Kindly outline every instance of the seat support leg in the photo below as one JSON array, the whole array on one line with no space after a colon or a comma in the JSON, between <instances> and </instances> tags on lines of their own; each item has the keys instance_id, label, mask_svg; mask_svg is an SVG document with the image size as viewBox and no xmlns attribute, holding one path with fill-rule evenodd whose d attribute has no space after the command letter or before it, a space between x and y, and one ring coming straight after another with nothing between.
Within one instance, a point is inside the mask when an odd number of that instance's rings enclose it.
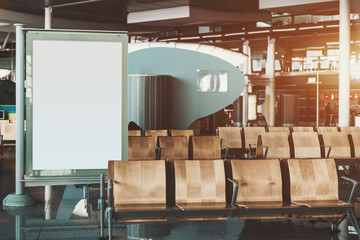
<instances>
[{"instance_id":1,"label":"seat support leg","mask_svg":"<svg viewBox=\"0 0 360 240\"><path fill-rule=\"evenodd\" d=\"M113 209L110 207L108 207L107 210L108 226L108 239L111 240L112 238L112 229L113 225L112 227Z\"/></svg>"},{"instance_id":2,"label":"seat support leg","mask_svg":"<svg viewBox=\"0 0 360 240\"><path fill-rule=\"evenodd\" d=\"M357 219L353 208L349 208L347 214L349 219L351 223L355 229L357 233L359 240L360 238L360 227L359 227Z\"/></svg>"},{"instance_id":3,"label":"seat support leg","mask_svg":"<svg viewBox=\"0 0 360 240\"><path fill-rule=\"evenodd\" d=\"M100 211L100 239L104 239L104 231L105 209L105 205L104 192L105 176L106 175L102 174L100 176L100 197L98 201L98 208Z\"/></svg>"}]
</instances>

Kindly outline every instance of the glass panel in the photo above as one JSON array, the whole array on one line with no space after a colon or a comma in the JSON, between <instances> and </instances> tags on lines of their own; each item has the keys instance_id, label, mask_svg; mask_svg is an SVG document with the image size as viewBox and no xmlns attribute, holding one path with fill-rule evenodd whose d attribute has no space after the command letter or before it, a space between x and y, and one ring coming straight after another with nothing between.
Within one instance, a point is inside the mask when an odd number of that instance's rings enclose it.
<instances>
[{"instance_id":1,"label":"glass panel","mask_svg":"<svg viewBox=\"0 0 360 240\"><path fill-rule=\"evenodd\" d=\"M199 70L198 68L197 73L198 71L197 87L196 91L201 92L227 92L228 88L228 80L227 71L217 70Z\"/></svg>"},{"instance_id":2,"label":"glass panel","mask_svg":"<svg viewBox=\"0 0 360 240\"><path fill-rule=\"evenodd\" d=\"M308 57L323 56L323 51L321 50L307 50L306 52L306 56Z\"/></svg>"}]
</instances>

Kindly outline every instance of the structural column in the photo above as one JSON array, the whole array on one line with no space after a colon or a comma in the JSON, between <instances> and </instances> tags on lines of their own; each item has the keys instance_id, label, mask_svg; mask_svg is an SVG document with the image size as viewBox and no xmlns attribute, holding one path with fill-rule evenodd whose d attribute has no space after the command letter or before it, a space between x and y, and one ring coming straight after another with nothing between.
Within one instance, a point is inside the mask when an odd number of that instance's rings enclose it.
<instances>
[{"instance_id":1,"label":"structural column","mask_svg":"<svg viewBox=\"0 0 360 240\"><path fill-rule=\"evenodd\" d=\"M339 63L339 127L349 126L350 102L350 48L350 0L340 0L339 3L340 18L339 37L339 46L340 50Z\"/></svg>"},{"instance_id":2,"label":"structural column","mask_svg":"<svg viewBox=\"0 0 360 240\"><path fill-rule=\"evenodd\" d=\"M264 102L268 101L268 117L267 121L270 126L274 126L275 124L275 39L271 39L269 36L268 42L267 57L267 61L266 74L269 78L269 84L270 85L266 86L265 93L265 95L266 101Z\"/></svg>"},{"instance_id":3,"label":"structural column","mask_svg":"<svg viewBox=\"0 0 360 240\"><path fill-rule=\"evenodd\" d=\"M247 55L248 55L248 57L243 66L243 72L245 80L245 85L243 93L243 98L242 107L243 111L242 118L242 125L245 126L246 126L248 119L247 110L248 112L248 105L247 107L248 101L247 102L248 94L248 90L249 92L248 85L249 83L247 75L251 73L251 68L250 70L251 62L251 52L248 39L243 44L243 53Z\"/></svg>"},{"instance_id":4,"label":"structural column","mask_svg":"<svg viewBox=\"0 0 360 240\"><path fill-rule=\"evenodd\" d=\"M45 29L51 29L52 27L52 8L50 7L46 7L45 10Z\"/></svg>"},{"instance_id":5,"label":"structural column","mask_svg":"<svg viewBox=\"0 0 360 240\"><path fill-rule=\"evenodd\" d=\"M46 220L50 220L51 219L52 211L51 204L52 186L50 185L46 185L44 190L45 192L45 206L44 204L45 218ZM52 27L52 8L50 7L46 7L45 10L45 29L51 29Z\"/></svg>"},{"instance_id":6,"label":"structural column","mask_svg":"<svg viewBox=\"0 0 360 240\"><path fill-rule=\"evenodd\" d=\"M24 85L25 77L25 39L24 24L15 24L16 30L16 151L15 156L16 160L15 179L15 194L9 194L3 201L3 207L9 209L15 207L21 207L30 206L36 203L35 199L32 198L31 195L24 193L24 185L25 163L25 139L24 128L25 106L25 83Z\"/></svg>"}]
</instances>

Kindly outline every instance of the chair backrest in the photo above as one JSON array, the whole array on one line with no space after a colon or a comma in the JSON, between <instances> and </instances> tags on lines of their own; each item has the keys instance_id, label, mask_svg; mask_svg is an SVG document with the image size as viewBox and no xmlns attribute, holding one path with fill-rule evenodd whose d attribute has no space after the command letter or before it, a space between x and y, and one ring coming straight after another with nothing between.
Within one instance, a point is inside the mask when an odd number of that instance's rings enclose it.
<instances>
[{"instance_id":1,"label":"chair backrest","mask_svg":"<svg viewBox=\"0 0 360 240\"><path fill-rule=\"evenodd\" d=\"M158 136L168 136L168 131L163 129L164 130L145 130L144 132L145 136L151 136L153 137L155 142L155 146L158 146L157 139L158 141Z\"/></svg>"},{"instance_id":2,"label":"chair backrest","mask_svg":"<svg viewBox=\"0 0 360 240\"><path fill-rule=\"evenodd\" d=\"M113 190L114 194L114 205L124 206L129 205L136 205L153 204L166 205L166 175L165 160L151 160L149 161L109 161L108 166L108 178L114 180L114 186Z\"/></svg>"},{"instance_id":3,"label":"chair backrest","mask_svg":"<svg viewBox=\"0 0 360 240\"><path fill-rule=\"evenodd\" d=\"M129 136L128 139L128 160L155 160L156 158L156 150L155 143L153 137L147 136Z\"/></svg>"},{"instance_id":4,"label":"chair backrest","mask_svg":"<svg viewBox=\"0 0 360 240\"><path fill-rule=\"evenodd\" d=\"M304 201L327 201L338 200L338 178L336 165L334 159L329 158L327 159L291 159L283 160L282 165L284 172L286 171L289 175L283 181L290 185L287 188L287 189L291 202Z\"/></svg>"},{"instance_id":5,"label":"chair backrest","mask_svg":"<svg viewBox=\"0 0 360 240\"><path fill-rule=\"evenodd\" d=\"M265 127L244 127L243 130L245 142L245 148L247 148L249 147L249 143L254 144L258 143L257 142L258 136L262 134L260 133L265 133Z\"/></svg>"},{"instance_id":6,"label":"chair backrest","mask_svg":"<svg viewBox=\"0 0 360 240\"><path fill-rule=\"evenodd\" d=\"M360 132L360 127L356 127L352 126L353 127L340 127L340 131L349 134L356 132Z\"/></svg>"},{"instance_id":7,"label":"chair backrest","mask_svg":"<svg viewBox=\"0 0 360 240\"><path fill-rule=\"evenodd\" d=\"M184 130L178 129L171 129L170 132L171 132L171 136L193 136L194 134L194 130L192 129L182 129Z\"/></svg>"},{"instance_id":8,"label":"chair backrest","mask_svg":"<svg viewBox=\"0 0 360 240\"><path fill-rule=\"evenodd\" d=\"M189 144L188 137L186 136L159 136L158 141L159 141L160 153L160 159L169 159L173 160L180 159L189 159Z\"/></svg>"},{"instance_id":9,"label":"chair backrest","mask_svg":"<svg viewBox=\"0 0 360 240\"><path fill-rule=\"evenodd\" d=\"M219 136L222 140L222 146L225 146L229 148L242 148L241 128L242 127L218 127L218 132Z\"/></svg>"},{"instance_id":10,"label":"chair backrest","mask_svg":"<svg viewBox=\"0 0 360 240\"><path fill-rule=\"evenodd\" d=\"M317 132L320 136L321 135L325 132L338 132L338 131L337 127L317 127Z\"/></svg>"},{"instance_id":11,"label":"chair backrest","mask_svg":"<svg viewBox=\"0 0 360 240\"><path fill-rule=\"evenodd\" d=\"M292 137L294 148L294 157L297 158L321 158L321 149L319 139L317 132L294 132L292 133Z\"/></svg>"},{"instance_id":12,"label":"chair backrest","mask_svg":"<svg viewBox=\"0 0 360 240\"><path fill-rule=\"evenodd\" d=\"M294 132L314 132L314 128L309 126L305 126L307 127L293 127L292 130Z\"/></svg>"},{"instance_id":13,"label":"chair backrest","mask_svg":"<svg viewBox=\"0 0 360 240\"><path fill-rule=\"evenodd\" d=\"M288 134L289 135L290 135L290 131L289 127L268 127L268 132L284 132Z\"/></svg>"},{"instance_id":14,"label":"chair backrest","mask_svg":"<svg viewBox=\"0 0 360 240\"><path fill-rule=\"evenodd\" d=\"M264 132L259 135L257 145L257 151L258 153L258 148L262 149L262 146L267 147L268 149L266 158L290 158L290 147L288 137L289 137L287 133L285 132ZM262 158L262 155L258 157Z\"/></svg>"},{"instance_id":15,"label":"chair backrest","mask_svg":"<svg viewBox=\"0 0 360 240\"><path fill-rule=\"evenodd\" d=\"M141 136L141 130L128 130L128 136Z\"/></svg>"},{"instance_id":16,"label":"chair backrest","mask_svg":"<svg viewBox=\"0 0 360 240\"><path fill-rule=\"evenodd\" d=\"M360 132L352 132L351 135L353 143L354 149L354 156L355 158L359 158L360 156Z\"/></svg>"},{"instance_id":17,"label":"chair backrest","mask_svg":"<svg viewBox=\"0 0 360 240\"><path fill-rule=\"evenodd\" d=\"M332 158L350 158L351 156L351 150L349 140L347 134L348 133L338 132L324 132L322 135L323 141L325 146L326 145L331 146L331 149L329 157ZM327 151L326 146L325 148L325 157L327 153Z\"/></svg>"},{"instance_id":18,"label":"chair backrest","mask_svg":"<svg viewBox=\"0 0 360 240\"><path fill-rule=\"evenodd\" d=\"M14 122L2 122L0 128L0 134L3 135L3 140L6 141L15 141L16 139L16 123Z\"/></svg>"},{"instance_id":19,"label":"chair backrest","mask_svg":"<svg viewBox=\"0 0 360 240\"><path fill-rule=\"evenodd\" d=\"M224 160L174 160L175 184L175 203L177 204L210 203L226 203L226 191L225 184L226 184L224 164Z\"/></svg>"},{"instance_id":20,"label":"chair backrest","mask_svg":"<svg viewBox=\"0 0 360 240\"><path fill-rule=\"evenodd\" d=\"M274 202L278 201L282 202L282 178L280 165L280 161L277 159L271 159L267 160L231 160L232 175L233 179L239 183L239 187L237 197L237 202L253 202L270 201Z\"/></svg>"},{"instance_id":21,"label":"chair backrest","mask_svg":"<svg viewBox=\"0 0 360 240\"><path fill-rule=\"evenodd\" d=\"M191 138L192 150L192 159L202 160L205 159L221 159L221 151L220 140L219 136L192 136Z\"/></svg>"},{"instance_id":22,"label":"chair backrest","mask_svg":"<svg viewBox=\"0 0 360 240\"><path fill-rule=\"evenodd\" d=\"M170 132L171 136L187 136L188 142L190 138L190 136L194 136L194 130L192 129L186 129L182 130L176 129L171 129Z\"/></svg>"}]
</instances>

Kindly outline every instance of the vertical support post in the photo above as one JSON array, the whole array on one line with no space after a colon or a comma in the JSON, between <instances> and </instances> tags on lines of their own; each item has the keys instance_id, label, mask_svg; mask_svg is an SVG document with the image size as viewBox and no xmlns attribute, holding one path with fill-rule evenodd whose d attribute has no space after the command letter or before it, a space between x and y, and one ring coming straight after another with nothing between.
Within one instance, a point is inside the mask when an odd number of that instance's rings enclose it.
<instances>
[{"instance_id":1,"label":"vertical support post","mask_svg":"<svg viewBox=\"0 0 360 240\"><path fill-rule=\"evenodd\" d=\"M249 83L247 74L248 75L251 71L250 72L251 60L251 53L248 40L246 40L243 44L243 53L247 55L248 55L248 59L244 62L243 72L245 79L245 87L243 92L242 111L243 112L242 117L242 125L245 126L246 126L248 119L247 113L248 109L247 105L248 91L248 85Z\"/></svg>"},{"instance_id":2,"label":"vertical support post","mask_svg":"<svg viewBox=\"0 0 360 240\"><path fill-rule=\"evenodd\" d=\"M46 187L45 185L45 190L44 194L45 202L44 206L45 208L45 220L51 220L52 211L51 202L52 186L47 185Z\"/></svg>"},{"instance_id":3,"label":"vertical support post","mask_svg":"<svg viewBox=\"0 0 360 240\"><path fill-rule=\"evenodd\" d=\"M108 220L108 231L109 239L113 238L112 237L112 233L113 209L113 203L114 205L113 198L113 181L114 180L108 179L108 197L109 195L108 202L107 214Z\"/></svg>"},{"instance_id":4,"label":"vertical support post","mask_svg":"<svg viewBox=\"0 0 360 240\"><path fill-rule=\"evenodd\" d=\"M340 56L339 57L339 114L339 127L349 126L350 102L349 95L350 97L350 0L340 0L339 3L340 18L339 37Z\"/></svg>"},{"instance_id":5,"label":"vertical support post","mask_svg":"<svg viewBox=\"0 0 360 240\"><path fill-rule=\"evenodd\" d=\"M24 239L24 235L22 229L22 228L24 225L24 216L18 215L16 215L15 218L15 230L16 228L15 237L17 239Z\"/></svg>"},{"instance_id":6,"label":"vertical support post","mask_svg":"<svg viewBox=\"0 0 360 240\"><path fill-rule=\"evenodd\" d=\"M275 39L269 37L268 42L267 61L267 65L266 74L268 75L269 79L269 86L266 86L265 96L266 100L269 100L268 107L269 107L268 112L269 112L268 117L269 117L268 121L270 126L274 126L275 124Z\"/></svg>"},{"instance_id":7,"label":"vertical support post","mask_svg":"<svg viewBox=\"0 0 360 240\"><path fill-rule=\"evenodd\" d=\"M51 29L52 27L52 8L50 7L46 7L45 10L45 29Z\"/></svg>"},{"instance_id":8,"label":"vertical support post","mask_svg":"<svg viewBox=\"0 0 360 240\"><path fill-rule=\"evenodd\" d=\"M46 185L44 189L45 195L45 218L46 220L50 220L51 218L51 213L52 211L50 202L52 191L52 186L50 185ZM45 21L44 28L47 29L51 29L52 27L52 8L50 7L46 7L45 9L44 7L45 13Z\"/></svg>"},{"instance_id":9,"label":"vertical support post","mask_svg":"<svg viewBox=\"0 0 360 240\"><path fill-rule=\"evenodd\" d=\"M24 129L25 99L25 90L24 86L25 76L25 35L23 30L24 24L15 24L16 28L16 177L16 194L23 194L24 185L23 181L24 175L24 140L25 142Z\"/></svg>"},{"instance_id":10,"label":"vertical support post","mask_svg":"<svg viewBox=\"0 0 360 240\"><path fill-rule=\"evenodd\" d=\"M317 70L316 85L316 127L318 127L319 121L319 73Z\"/></svg>"},{"instance_id":11,"label":"vertical support post","mask_svg":"<svg viewBox=\"0 0 360 240\"><path fill-rule=\"evenodd\" d=\"M104 237L104 228L105 222L104 224L105 216L105 193L104 195L105 189L105 174L102 173L100 176L100 196L98 204L98 207L100 211L100 228L101 226L100 233L101 239L105 238Z\"/></svg>"},{"instance_id":12,"label":"vertical support post","mask_svg":"<svg viewBox=\"0 0 360 240\"><path fill-rule=\"evenodd\" d=\"M37 202L28 194L24 194L25 155L25 143L24 126L25 104L25 83L24 85L25 77L25 39L24 24L15 24L16 30L16 146L15 177L15 194L9 194L3 201L3 206L5 209L9 208L30 206L35 204Z\"/></svg>"}]
</instances>

